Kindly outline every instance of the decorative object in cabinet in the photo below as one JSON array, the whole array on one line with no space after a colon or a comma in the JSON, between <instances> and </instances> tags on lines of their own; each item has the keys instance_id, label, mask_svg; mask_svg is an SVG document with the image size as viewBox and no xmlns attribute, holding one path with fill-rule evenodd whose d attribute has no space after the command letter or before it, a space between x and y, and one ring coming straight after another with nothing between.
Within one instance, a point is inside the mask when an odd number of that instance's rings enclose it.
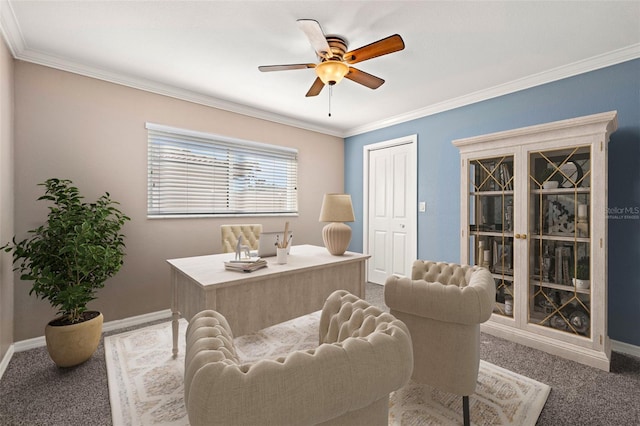
<instances>
[{"instance_id":1,"label":"decorative object in cabinet","mask_svg":"<svg viewBox=\"0 0 640 426\"><path fill-rule=\"evenodd\" d=\"M617 129L617 115L615 111L453 141L461 154L461 263L480 264L490 269L496 284L496 305L491 319L481 327L483 331L605 370L609 369L611 352L607 329L607 229L606 225L607 197L607 146L610 135Z\"/></svg>"}]
</instances>

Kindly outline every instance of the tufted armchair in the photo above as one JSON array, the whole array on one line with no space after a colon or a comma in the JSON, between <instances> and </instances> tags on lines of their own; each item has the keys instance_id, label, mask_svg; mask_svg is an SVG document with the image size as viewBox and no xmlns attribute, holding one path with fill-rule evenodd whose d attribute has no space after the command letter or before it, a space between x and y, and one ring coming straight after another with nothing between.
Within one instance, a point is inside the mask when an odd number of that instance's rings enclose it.
<instances>
[{"instance_id":1,"label":"tufted armchair","mask_svg":"<svg viewBox=\"0 0 640 426\"><path fill-rule=\"evenodd\" d=\"M210 310L197 313L190 322L186 333L185 376L185 403L191 425L307 425L312 424L335 425L387 425L389 393L402 387L409 381L413 366L411 340L404 324L389 314L343 290L337 290L327 300L323 308L319 328L319 346L314 350L296 351L276 360L265 359L245 365L236 354L232 332L222 314Z\"/></svg>"},{"instance_id":2,"label":"tufted armchair","mask_svg":"<svg viewBox=\"0 0 640 426\"><path fill-rule=\"evenodd\" d=\"M479 348L480 324L488 320L492 313L495 301L495 282L490 272L483 267L417 260L413 263L411 279L392 276L387 279L384 290L385 303L390 309L390 313L405 323L411 333L414 356L414 367L412 379L417 382L427 384L444 391L463 396L465 424L468 424L468 396L475 391L479 365Z\"/></svg>"},{"instance_id":3,"label":"tufted armchair","mask_svg":"<svg viewBox=\"0 0 640 426\"><path fill-rule=\"evenodd\" d=\"M249 246L250 250L258 250L258 243L262 229L262 225L258 224L242 224L240 225L221 225L221 235L222 253L231 253L235 252L239 236L242 235L243 240L243 244Z\"/></svg>"}]
</instances>

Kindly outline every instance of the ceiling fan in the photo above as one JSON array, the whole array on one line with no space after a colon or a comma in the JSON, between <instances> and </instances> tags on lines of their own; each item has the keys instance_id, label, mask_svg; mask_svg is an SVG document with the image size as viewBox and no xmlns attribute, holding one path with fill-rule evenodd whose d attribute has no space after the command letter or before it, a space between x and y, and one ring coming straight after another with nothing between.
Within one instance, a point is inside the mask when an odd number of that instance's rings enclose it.
<instances>
[{"instance_id":1,"label":"ceiling fan","mask_svg":"<svg viewBox=\"0 0 640 426\"><path fill-rule=\"evenodd\" d=\"M259 66L258 69L263 72L314 68L318 76L307 93L307 97L318 95L326 84L332 86L339 83L343 77L375 90L383 84L384 80L351 66L357 63L404 49L404 43L402 37L396 34L351 51L347 51L347 43L345 39L336 35L325 36L318 22L311 19L300 19L296 21L299 27L307 36L320 61L318 64L313 63L301 64L275 65Z\"/></svg>"}]
</instances>

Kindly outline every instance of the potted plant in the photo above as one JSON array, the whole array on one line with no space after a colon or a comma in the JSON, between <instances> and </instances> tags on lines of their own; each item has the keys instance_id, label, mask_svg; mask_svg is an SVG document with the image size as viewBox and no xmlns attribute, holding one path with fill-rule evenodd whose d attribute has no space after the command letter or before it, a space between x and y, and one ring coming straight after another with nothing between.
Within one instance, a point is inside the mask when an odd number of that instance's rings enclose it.
<instances>
[{"instance_id":1,"label":"potted plant","mask_svg":"<svg viewBox=\"0 0 640 426\"><path fill-rule=\"evenodd\" d=\"M68 367L80 364L90 358L98 346L102 332L103 317L101 313L87 310L87 303L96 298L96 291L104 287L105 281L119 271L123 263L125 243L121 228L129 218L116 207L119 203L110 199L109 193L105 193L93 203L86 203L70 180L50 179L40 184L46 188L45 194L37 199L51 202L46 223L28 232L31 236L17 243L15 236L12 242L1 248L13 253L14 270L20 271L22 279L33 283L29 293L48 300L60 316L49 322L44 330L49 353L53 361L60 367Z\"/></svg>"},{"instance_id":2,"label":"potted plant","mask_svg":"<svg viewBox=\"0 0 640 426\"><path fill-rule=\"evenodd\" d=\"M538 183L539 181L544 189L552 189L557 188L562 183L563 179L562 175L557 170L555 167L551 168L547 167L542 169L538 177Z\"/></svg>"},{"instance_id":3,"label":"potted plant","mask_svg":"<svg viewBox=\"0 0 640 426\"><path fill-rule=\"evenodd\" d=\"M589 257L586 256L579 259L576 266L575 271L571 270L572 279L574 286L578 289L588 289L590 286L590 266Z\"/></svg>"}]
</instances>

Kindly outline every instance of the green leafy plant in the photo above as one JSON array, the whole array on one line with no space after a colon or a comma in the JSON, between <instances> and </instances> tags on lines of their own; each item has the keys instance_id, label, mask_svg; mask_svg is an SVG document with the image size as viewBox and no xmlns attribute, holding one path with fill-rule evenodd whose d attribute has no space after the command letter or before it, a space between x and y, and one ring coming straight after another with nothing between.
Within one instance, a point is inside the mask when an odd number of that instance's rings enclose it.
<instances>
[{"instance_id":1,"label":"green leafy plant","mask_svg":"<svg viewBox=\"0 0 640 426\"><path fill-rule=\"evenodd\" d=\"M30 237L18 242L13 238L12 242L1 248L8 252L12 251L15 269L20 271L22 280L32 281L32 287L29 294L34 293L42 299L47 299L63 318L63 323L75 323L83 321L87 303L96 298L96 291L104 286L105 281L119 271L123 263L125 252L124 236L120 231L125 222L130 219L117 208L118 202L111 200L109 193L105 193L93 203L85 203L77 188L73 186L70 180L50 179L40 184L46 188L45 194L37 199L52 202L46 223L35 229L29 231Z\"/></svg>"},{"instance_id":2,"label":"green leafy plant","mask_svg":"<svg viewBox=\"0 0 640 426\"><path fill-rule=\"evenodd\" d=\"M590 280L590 266L589 257L585 256L580 258L577 263L575 271L570 270L572 277L574 274L576 279L585 280Z\"/></svg>"},{"instance_id":3,"label":"green leafy plant","mask_svg":"<svg viewBox=\"0 0 640 426\"><path fill-rule=\"evenodd\" d=\"M538 178L539 183L543 183L547 181L557 181L560 185L563 181L563 177L561 173L557 171L556 167L551 168L547 167L540 171Z\"/></svg>"}]
</instances>

